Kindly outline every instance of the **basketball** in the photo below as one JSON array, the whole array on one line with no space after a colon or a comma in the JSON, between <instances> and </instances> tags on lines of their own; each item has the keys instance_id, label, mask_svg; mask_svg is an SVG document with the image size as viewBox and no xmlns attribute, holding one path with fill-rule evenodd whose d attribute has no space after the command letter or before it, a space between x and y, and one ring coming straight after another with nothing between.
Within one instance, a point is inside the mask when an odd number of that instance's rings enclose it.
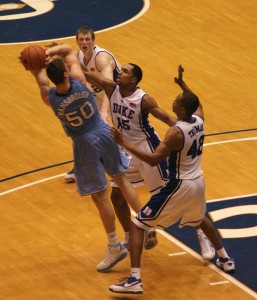
<instances>
[{"instance_id":1,"label":"basketball","mask_svg":"<svg viewBox=\"0 0 257 300\"><path fill-rule=\"evenodd\" d=\"M28 47L24 49L21 53L20 58L22 63L26 70L35 71L45 68L46 64L46 57L45 50L42 48L38 46L28 46Z\"/></svg>"}]
</instances>

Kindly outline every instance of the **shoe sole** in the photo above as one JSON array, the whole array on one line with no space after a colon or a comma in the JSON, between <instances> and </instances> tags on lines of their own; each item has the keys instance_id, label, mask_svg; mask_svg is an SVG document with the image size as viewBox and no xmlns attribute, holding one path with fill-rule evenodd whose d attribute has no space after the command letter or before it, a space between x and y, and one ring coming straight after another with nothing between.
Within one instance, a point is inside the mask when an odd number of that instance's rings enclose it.
<instances>
[{"instance_id":1,"label":"shoe sole","mask_svg":"<svg viewBox=\"0 0 257 300\"><path fill-rule=\"evenodd\" d=\"M73 178L65 178L65 181L69 183L74 183L76 180Z\"/></svg>"},{"instance_id":2,"label":"shoe sole","mask_svg":"<svg viewBox=\"0 0 257 300\"><path fill-rule=\"evenodd\" d=\"M145 237L144 248L147 250L149 250L153 248L157 245L158 241L156 236L156 232L157 231L153 230L149 232L147 230L145 233Z\"/></svg>"},{"instance_id":3,"label":"shoe sole","mask_svg":"<svg viewBox=\"0 0 257 300\"><path fill-rule=\"evenodd\" d=\"M107 267L103 269L97 269L98 272L106 272L112 268L119 262L125 258L127 256L128 252L127 251L125 252L120 256L119 256L117 260Z\"/></svg>"},{"instance_id":4,"label":"shoe sole","mask_svg":"<svg viewBox=\"0 0 257 300\"><path fill-rule=\"evenodd\" d=\"M130 294L143 294L143 291L116 291L110 288L109 289L110 291L115 293Z\"/></svg>"},{"instance_id":5,"label":"shoe sole","mask_svg":"<svg viewBox=\"0 0 257 300\"><path fill-rule=\"evenodd\" d=\"M215 251L214 254L213 252L211 256L207 258L202 255L202 256L204 263L207 263L215 257Z\"/></svg>"}]
</instances>

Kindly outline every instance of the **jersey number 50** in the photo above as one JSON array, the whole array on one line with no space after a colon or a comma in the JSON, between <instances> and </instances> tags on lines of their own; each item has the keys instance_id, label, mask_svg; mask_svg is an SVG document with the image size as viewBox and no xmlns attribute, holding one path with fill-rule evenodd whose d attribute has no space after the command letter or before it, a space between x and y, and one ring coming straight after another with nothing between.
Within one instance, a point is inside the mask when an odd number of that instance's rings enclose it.
<instances>
[{"instance_id":1,"label":"jersey number 50","mask_svg":"<svg viewBox=\"0 0 257 300\"><path fill-rule=\"evenodd\" d=\"M88 119L94 114L94 110L92 105L88 100L87 102L79 108L79 112L78 110L68 113L65 115L67 119L73 127L78 127L82 125L83 123L83 119Z\"/></svg>"}]
</instances>

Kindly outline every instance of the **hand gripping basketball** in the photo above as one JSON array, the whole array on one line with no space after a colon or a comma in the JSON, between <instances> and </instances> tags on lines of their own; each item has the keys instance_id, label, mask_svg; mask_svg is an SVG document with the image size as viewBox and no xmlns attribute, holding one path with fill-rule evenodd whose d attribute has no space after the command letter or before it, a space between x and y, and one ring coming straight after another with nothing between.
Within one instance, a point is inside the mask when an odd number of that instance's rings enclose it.
<instances>
[{"instance_id":1,"label":"hand gripping basketball","mask_svg":"<svg viewBox=\"0 0 257 300\"><path fill-rule=\"evenodd\" d=\"M46 56L45 51L42 47L36 46L28 46L28 47L24 49L21 53L19 58L26 70L33 71L38 71L46 67Z\"/></svg>"}]
</instances>

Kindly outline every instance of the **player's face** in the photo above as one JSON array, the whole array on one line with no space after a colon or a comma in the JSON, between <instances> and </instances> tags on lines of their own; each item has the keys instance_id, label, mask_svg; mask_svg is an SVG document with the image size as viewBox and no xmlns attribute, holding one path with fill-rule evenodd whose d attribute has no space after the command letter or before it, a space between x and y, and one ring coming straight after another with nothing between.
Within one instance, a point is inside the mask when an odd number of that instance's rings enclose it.
<instances>
[{"instance_id":1,"label":"player's face","mask_svg":"<svg viewBox=\"0 0 257 300\"><path fill-rule=\"evenodd\" d=\"M182 98L182 94L179 94L175 99L173 102L172 107L173 112L176 114L178 114L178 113L182 106L181 103Z\"/></svg>"},{"instance_id":2,"label":"player's face","mask_svg":"<svg viewBox=\"0 0 257 300\"><path fill-rule=\"evenodd\" d=\"M128 64L123 66L122 66L120 71L117 77L116 81L117 85L121 86L130 85L132 83L132 79L135 78L132 71L134 67Z\"/></svg>"},{"instance_id":3,"label":"player's face","mask_svg":"<svg viewBox=\"0 0 257 300\"><path fill-rule=\"evenodd\" d=\"M93 51L94 42L90 33L79 33L77 39L77 43L81 51L86 54L87 53L89 53Z\"/></svg>"}]
</instances>

